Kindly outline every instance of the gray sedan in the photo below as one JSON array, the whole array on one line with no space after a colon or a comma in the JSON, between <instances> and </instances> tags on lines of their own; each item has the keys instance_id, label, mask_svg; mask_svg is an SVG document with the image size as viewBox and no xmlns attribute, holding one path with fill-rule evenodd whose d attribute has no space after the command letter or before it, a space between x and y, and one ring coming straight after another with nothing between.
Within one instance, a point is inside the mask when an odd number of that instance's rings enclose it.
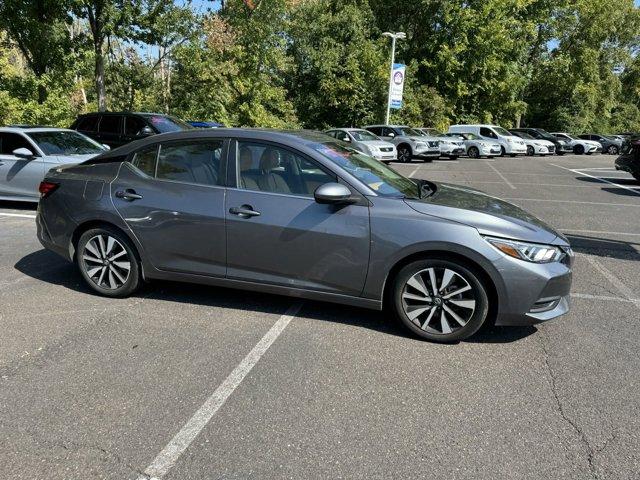
<instances>
[{"instance_id":1,"label":"gray sedan","mask_svg":"<svg viewBox=\"0 0 640 480\"><path fill-rule=\"evenodd\" d=\"M466 188L404 177L389 167L320 133L232 129L216 129L168 134L134 142L79 165L52 169L43 180L37 218L38 238L45 247L76 263L85 282L97 293L111 297L130 296L145 280L160 279L192 282L315 299L375 309L389 308L408 330L423 338L446 342L467 338L489 321L502 325L525 325L549 320L569 311L572 253L566 238L541 221L513 204Z\"/></svg>"},{"instance_id":2,"label":"gray sedan","mask_svg":"<svg viewBox=\"0 0 640 480\"><path fill-rule=\"evenodd\" d=\"M340 128L328 130L324 133L339 140L344 141L351 144L353 148L371 156L383 162L387 162L396 160L397 154L396 148L394 144L383 140L367 130L355 128Z\"/></svg>"},{"instance_id":3,"label":"gray sedan","mask_svg":"<svg viewBox=\"0 0 640 480\"><path fill-rule=\"evenodd\" d=\"M0 200L12 200L32 202L38 202L39 198L38 187L46 172L53 167L72 163L79 163L106 151L108 148L73 130L50 128L5 127L0 129Z\"/></svg>"}]
</instances>

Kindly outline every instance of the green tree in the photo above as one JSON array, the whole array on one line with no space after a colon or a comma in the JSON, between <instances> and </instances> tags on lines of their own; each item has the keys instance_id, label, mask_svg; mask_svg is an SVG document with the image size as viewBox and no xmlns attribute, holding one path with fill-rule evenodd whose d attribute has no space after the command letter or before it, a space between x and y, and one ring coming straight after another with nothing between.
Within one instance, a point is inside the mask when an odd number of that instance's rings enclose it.
<instances>
[{"instance_id":1,"label":"green tree","mask_svg":"<svg viewBox=\"0 0 640 480\"><path fill-rule=\"evenodd\" d=\"M295 64L288 83L296 110L306 128L326 128L330 126L355 126L379 121L383 114L386 103L386 90L388 79L388 68L385 44L375 26L374 17L366 1L354 0L306 0L293 10L287 31L290 40L288 48Z\"/></svg>"}]
</instances>

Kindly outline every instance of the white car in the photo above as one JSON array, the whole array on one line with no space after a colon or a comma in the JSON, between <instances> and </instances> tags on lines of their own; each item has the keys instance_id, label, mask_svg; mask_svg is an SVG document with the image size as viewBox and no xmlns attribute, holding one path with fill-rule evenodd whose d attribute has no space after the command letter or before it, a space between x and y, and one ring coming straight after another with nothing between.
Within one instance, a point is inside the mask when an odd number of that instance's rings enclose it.
<instances>
[{"instance_id":1,"label":"white car","mask_svg":"<svg viewBox=\"0 0 640 480\"><path fill-rule=\"evenodd\" d=\"M552 135L561 140L567 141L572 148L574 153L579 155L584 154L590 154L602 152L603 149L601 144L595 141L582 139L577 137L574 137L564 132L552 132Z\"/></svg>"},{"instance_id":2,"label":"white car","mask_svg":"<svg viewBox=\"0 0 640 480\"><path fill-rule=\"evenodd\" d=\"M460 139L450 137L432 128L416 128L415 130L422 133L428 137L436 137L440 142L440 155L453 160L466 153L464 142Z\"/></svg>"},{"instance_id":3,"label":"white car","mask_svg":"<svg viewBox=\"0 0 640 480\"><path fill-rule=\"evenodd\" d=\"M76 164L89 159L109 149L80 133L73 130L55 128L33 127L0 127L0 200L8 200L32 202L39 202L38 188L46 173L52 168L68 164Z\"/></svg>"},{"instance_id":4,"label":"white car","mask_svg":"<svg viewBox=\"0 0 640 480\"><path fill-rule=\"evenodd\" d=\"M541 155L543 156L547 155L551 155L555 153L555 144L550 141L542 139L537 139L527 133L523 132L518 132L512 131L511 133L516 136L522 138L525 143L527 147L527 156Z\"/></svg>"},{"instance_id":5,"label":"white car","mask_svg":"<svg viewBox=\"0 0 640 480\"><path fill-rule=\"evenodd\" d=\"M397 155L395 144L384 141L372 133L366 130L357 128L338 128L325 131L326 134L334 138L350 143L353 148L382 162L396 161Z\"/></svg>"},{"instance_id":6,"label":"white car","mask_svg":"<svg viewBox=\"0 0 640 480\"><path fill-rule=\"evenodd\" d=\"M484 139L501 145L501 155L509 155L513 157L517 155L525 155L527 152L527 147L524 141L520 138L515 136L500 126L485 124L477 125L454 125L449 128L448 133L472 133Z\"/></svg>"},{"instance_id":7,"label":"white car","mask_svg":"<svg viewBox=\"0 0 640 480\"><path fill-rule=\"evenodd\" d=\"M471 158L476 158L485 157L489 158L501 155L501 144L481 139L480 137L472 133L447 133L446 136L460 139L463 141L466 151L467 156Z\"/></svg>"}]
</instances>

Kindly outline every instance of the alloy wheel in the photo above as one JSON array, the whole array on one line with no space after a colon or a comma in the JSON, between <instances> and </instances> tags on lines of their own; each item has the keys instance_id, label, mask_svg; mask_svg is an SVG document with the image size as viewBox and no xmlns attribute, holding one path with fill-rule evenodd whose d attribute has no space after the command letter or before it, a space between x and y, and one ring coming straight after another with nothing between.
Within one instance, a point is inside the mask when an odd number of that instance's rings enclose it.
<instances>
[{"instance_id":1,"label":"alloy wheel","mask_svg":"<svg viewBox=\"0 0 640 480\"><path fill-rule=\"evenodd\" d=\"M401 162L406 163L411 161L411 152L408 148L404 147L402 147L398 149L398 158Z\"/></svg>"},{"instance_id":2,"label":"alloy wheel","mask_svg":"<svg viewBox=\"0 0 640 480\"><path fill-rule=\"evenodd\" d=\"M94 236L86 243L82 253L82 260L81 264L88 278L97 286L103 289L114 290L122 287L128 280L131 270L131 260L125 247L115 238L107 234L99 234Z\"/></svg>"},{"instance_id":3,"label":"alloy wheel","mask_svg":"<svg viewBox=\"0 0 640 480\"><path fill-rule=\"evenodd\" d=\"M535 154L535 150L533 146L528 146L527 149L527 155L530 156L534 156Z\"/></svg>"},{"instance_id":4,"label":"alloy wheel","mask_svg":"<svg viewBox=\"0 0 640 480\"><path fill-rule=\"evenodd\" d=\"M475 147L471 147L468 151L468 156L471 158L479 158L479 150Z\"/></svg>"},{"instance_id":5,"label":"alloy wheel","mask_svg":"<svg viewBox=\"0 0 640 480\"><path fill-rule=\"evenodd\" d=\"M608 149L608 153L612 155L614 155L618 154L618 147L614 145L611 145Z\"/></svg>"},{"instance_id":6,"label":"alloy wheel","mask_svg":"<svg viewBox=\"0 0 640 480\"><path fill-rule=\"evenodd\" d=\"M402 292L402 304L404 312L410 321L422 330L428 333L438 335L448 335L462 328L471 320L476 308L476 300L474 291L469 281L460 274L451 269L443 267L431 267L420 271L411 276L404 286Z\"/></svg>"}]
</instances>

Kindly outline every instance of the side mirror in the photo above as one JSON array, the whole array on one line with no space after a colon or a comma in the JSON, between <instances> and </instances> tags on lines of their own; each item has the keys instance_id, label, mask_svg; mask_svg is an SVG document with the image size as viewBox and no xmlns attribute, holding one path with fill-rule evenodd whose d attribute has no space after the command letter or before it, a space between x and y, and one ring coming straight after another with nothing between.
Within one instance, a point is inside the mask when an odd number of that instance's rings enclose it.
<instances>
[{"instance_id":1,"label":"side mirror","mask_svg":"<svg viewBox=\"0 0 640 480\"><path fill-rule=\"evenodd\" d=\"M139 132L138 136L144 137L153 135L154 133L153 129L152 128L148 126L144 126Z\"/></svg>"},{"instance_id":2,"label":"side mirror","mask_svg":"<svg viewBox=\"0 0 640 480\"><path fill-rule=\"evenodd\" d=\"M387 135L391 138L394 138L395 137L395 133L391 132Z\"/></svg>"},{"instance_id":3,"label":"side mirror","mask_svg":"<svg viewBox=\"0 0 640 480\"><path fill-rule=\"evenodd\" d=\"M356 199L352 195L350 190L345 185L331 182L333 183L327 183L320 186L315 190L314 195L315 201L320 204L334 204L334 205L355 203Z\"/></svg>"},{"instance_id":4,"label":"side mirror","mask_svg":"<svg viewBox=\"0 0 640 480\"><path fill-rule=\"evenodd\" d=\"M24 147L13 150L13 155L19 158L27 159L31 159L35 157L32 151L26 148L25 149Z\"/></svg>"},{"instance_id":5,"label":"side mirror","mask_svg":"<svg viewBox=\"0 0 640 480\"><path fill-rule=\"evenodd\" d=\"M351 140L350 137L346 136L345 136L343 140L346 142L349 142L350 144Z\"/></svg>"},{"instance_id":6,"label":"side mirror","mask_svg":"<svg viewBox=\"0 0 640 480\"><path fill-rule=\"evenodd\" d=\"M102 144L102 146L103 146L105 150L109 151L111 148L110 146L106 144Z\"/></svg>"}]
</instances>

